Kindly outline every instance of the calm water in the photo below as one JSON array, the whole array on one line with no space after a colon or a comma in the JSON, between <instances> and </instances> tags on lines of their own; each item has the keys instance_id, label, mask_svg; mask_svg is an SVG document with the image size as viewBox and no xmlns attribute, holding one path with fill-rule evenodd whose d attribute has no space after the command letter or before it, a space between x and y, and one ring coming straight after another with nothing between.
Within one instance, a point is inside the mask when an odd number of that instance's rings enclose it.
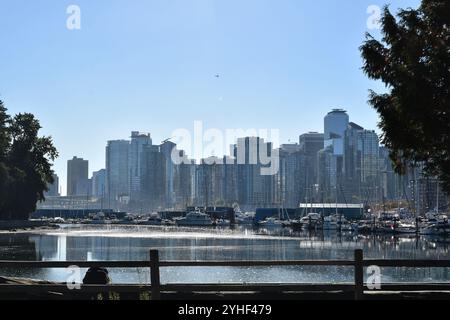
<instances>
[{"instance_id":1,"label":"calm water","mask_svg":"<svg viewBox=\"0 0 450 320\"><path fill-rule=\"evenodd\" d=\"M149 248L160 249L161 260L269 260L326 259L353 259L353 251L358 248L362 248L366 258L421 259L449 259L448 252L449 240L425 238L391 237L368 237L349 235L339 236L335 234L316 235L287 233L281 234L241 229L235 230L218 230L184 229L152 227L88 226L64 226L61 230L32 233L0 234L0 260L145 260L149 259ZM348 267L307 267L240 268L230 267L205 268L203 267L161 268L161 280L165 283L287 282L294 283L353 282L353 269ZM382 282L450 281L450 269L420 268L414 269L382 268ZM66 281L69 272L64 269L28 269L14 270L2 268L0 272L0 276L13 276L55 281ZM116 283L149 283L149 269L130 268L128 269L109 269L112 281Z\"/></svg>"}]
</instances>

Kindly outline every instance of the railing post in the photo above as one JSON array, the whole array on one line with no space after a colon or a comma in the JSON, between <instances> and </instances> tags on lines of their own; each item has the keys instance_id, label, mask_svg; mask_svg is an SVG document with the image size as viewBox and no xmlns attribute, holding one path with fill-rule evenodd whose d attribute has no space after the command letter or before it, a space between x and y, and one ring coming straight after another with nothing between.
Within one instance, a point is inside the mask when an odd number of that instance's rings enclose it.
<instances>
[{"instance_id":1,"label":"railing post","mask_svg":"<svg viewBox=\"0 0 450 320\"><path fill-rule=\"evenodd\" d=\"M364 291L364 276L363 255L363 250L359 249L358 249L354 251L354 258L355 262L354 269L355 275L354 273L355 279L355 300L361 300L363 299Z\"/></svg>"},{"instance_id":2,"label":"railing post","mask_svg":"<svg viewBox=\"0 0 450 320\"><path fill-rule=\"evenodd\" d=\"M160 281L159 260L159 251L157 250L150 250L150 264L151 286L151 299L154 300L160 300Z\"/></svg>"}]
</instances>

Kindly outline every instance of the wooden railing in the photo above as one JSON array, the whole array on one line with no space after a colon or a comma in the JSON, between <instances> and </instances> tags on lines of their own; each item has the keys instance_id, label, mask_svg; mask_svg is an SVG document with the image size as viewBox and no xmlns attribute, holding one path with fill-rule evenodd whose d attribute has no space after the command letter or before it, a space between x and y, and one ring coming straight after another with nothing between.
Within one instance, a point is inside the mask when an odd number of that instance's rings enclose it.
<instances>
[{"instance_id":1,"label":"wooden railing","mask_svg":"<svg viewBox=\"0 0 450 320\"><path fill-rule=\"evenodd\" d=\"M151 300L161 300L161 292L264 292L268 293L293 292L311 292L350 291L354 293L354 299L359 300L363 299L367 287L364 283L364 268L370 266L386 267L439 268L450 268L450 260L397 260L375 259L364 259L363 250L355 250L353 260L299 260L277 261L159 261L159 250L150 250L150 261L0 261L0 268L41 268L66 268L72 266L83 268L99 267L108 268L150 268L151 285L122 285L118 284L104 285L82 285L82 290L94 293L120 292L131 293L139 291L151 291ZM273 267L276 266L337 266L354 268L354 283L334 284L281 284L277 283L257 284L161 284L160 277L160 268L169 267ZM438 291L450 291L450 282L448 283L430 283L382 284L382 291L425 291L429 292ZM12 292L49 291L56 292L69 290L65 284L46 284L32 285L0 284L0 292Z\"/></svg>"}]
</instances>

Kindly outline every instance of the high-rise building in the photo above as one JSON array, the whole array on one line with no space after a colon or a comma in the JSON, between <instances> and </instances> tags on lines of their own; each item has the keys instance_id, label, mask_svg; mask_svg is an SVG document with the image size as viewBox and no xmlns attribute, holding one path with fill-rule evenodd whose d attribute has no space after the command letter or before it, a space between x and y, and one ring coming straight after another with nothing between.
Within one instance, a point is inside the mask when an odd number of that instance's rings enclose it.
<instances>
[{"instance_id":1,"label":"high-rise building","mask_svg":"<svg viewBox=\"0 0 450 320\"><path fill-rule=\"evenodd\" d=\"M307 173L306 182L308 187L312 186L318 183L318 152L324 148L324 134L320 133L310 132L300 136L299 141L300 150L303 152L306 158L307 162L306 175Z\"/></svg>"},{"instance_id":2,"label":"high-rise building","mask_svg":"<svg viewBox=\"0 0 450 320\"><path fill-rule=\"evenodd\" d=\"M176 144L172 142L167 140L162 143L160 147L160 152L164 155L165 161L165 182L164 180L165 188L165 194L166 192L165 198L167 202L166 206L171 208L174 204L175 195L174 192L174 186L175 164L172 158L172 152L176 151Z\"/></svg>"},{"instance_id":3,"label":"high-rise building","mask_svg":"<svg viewBox=\"0 0 450 320\"><path fill-rule=\"evenodd\" d=\"M267 207L275 205L275 175L262 175L262 168L267 167L263 157L271 158L273 150L272 143L265 143L263 138L255 137L246 137L237 139L237 143L232 149L232 155L236 162L238 195L239 197L238 201L241 206L249 206L254 208L256 206Z\"/></svg>"},{"instance_id":4,"label":"high-rise building","mask_svg":"<svg viewBox=\"0 0 450 320\"><path fill-rule=\"evenodd\" d=\"M119 200L120 197L127 196L129 195L129 168L128 164L129 158L128 151L129 153L130 142L126 140L117 140L108 142L106 149L106 193L111 201Z\"/></svg>"},{"instance_id":5,"label":"high-rise building","mask_svg":"<svg viewBox=\"0 0 450 320\"><path fill-rule=\"evenodd\" d=\"M94 172L93 171L92 182L92 195L95 197L104 197L106 193L106 169L101 169L101 170Z\"/></svg>"},{"instance_id":6,"label":"high-rise building","mask_svg":"<svg viewBox=\"0 0 450 320\"><path fill-rule=\"evenodd\" d=\"M88 170L88 161L81 158L73 157L74 159L68 160L67 167L67 196L84 196L89 194L89 188L88 183L89 185Z\"/></svg>"},{"instance_id":7,"label":"high-rise building","mask_svg":"<svg viewBox=\"0 0 450 320\"><path fill-rule=\"evenodd\" d=\"M383 197L387 200L394 200L407 199L411 198L411 194L409 188L409 182L408 175L401 176L396 173L392 162L390 158L389 150L385 147L381 146L379 149L379 160L380 164L379 168L380 172L380 184L382 191Z\"/></svg>"},{"instance_id":8,"label":"high-rise building","mask_svg":"<svg viewBox=\"0 0 450 320\"><path fill-rule=\"evenodd\" d=\"M141 163L141 195L142 193L141 201L142 205L151 209L161 209L166 207L166 193L165 182L166 176L165 169L166 160L164 155L161 151L160 146L148 145L143 147Z\"/></svg>"},{"instance_id":9,"label":"high-rise building","mask_svg":"<svg viewBox=\"0 0 450 320\"><path fill-rule=\"evenodd\" d=\"M318 195L320 199L324 199L320 202L333 202L337 201L341 202L345 202L342 183L343 177L343 156L338 156L333 153L333 146L330 145L318 153L319 166L318 175Z\"/></svg>"},{"instance_id":10,"label":"high-rise building","mask_svg":"<svg viewBox=\"0 0 450 320\"><path fill-rule=\"evenodd\" d=\"M365 130L358 132L358 151L360 155L360 174L361 188L367 195L369 201L374 202L379 201L379 197L382 193L380 186L379 139L377 134L374 131Z\"/></svg>"},{"instance_id":11,"label":"high-rise building","mask_svg":"<svg viewBox=\"0 0 450 320\"><path fill-rule=\"evenodd\" d=\"M344 190L344 156L345 148L344 144L345 138L345 133L349 124L349 117L346 111L341 109L334 109L325 116L324 121L324 149L319 152L319 159L318 178L319 182L318 189L321 194L321 198L331 201L330 199L335 199L335 201L347 201Z\"/></svg>"},{"instance_id":12,"label":"high-rise building","mask_svg":"<svg viewBox=\"0 0 450 320\"><path fill-rule=\"evenodd\" d=\"M142 154L144 147L152 145L152 140L150 134L146 133L142 133L134 130L131 134L131 141L129 146L128 157L128 176L129 182L128 187L129 191L128 192L131 200L141 200L141 164Z\"/></svg>"},{"instance_id":13,"label":"high-rise building","mask_svg":"<svg viewBox=\"0 0 450 320\"><path fill-rule=\"evenodd\" d=\"M344 144L345 148L344 153L344 180L343 189L345 194L345 198L350 202L357 202L361 203L367 196L361 188L361 162L362 164L359 139L360 141L360 132L364 132L364 128L352 122L350 122L345 133L345 140Z\"/></svg>"},{"instance_id":14,"label":"high-rise building","mask_svg":"<svg viewBox=\"0 0 450 320\"><path fill-rule=\"evenodd\" d=\"M59 187L59 178L57 174L53 174L53 183L48 185L48 191L44 193L46 197L55 197L60 196Z\"/></svg>"},{"instance_id":15,"label":"high-rise building","mask_svg":"<svg viewBox=\"0 0 450 320\"><path fill-rule=\"evenodd\" d=\"M217 202L221 200L220 168L220 164L218 164L219 158L215 157L210 157L206 159L202 159L196 167L195 194L196 192L195 203L198 206L215 206Z\"/></svg>"},{"instance_id":16,"label":"high-rise building","mask_svg":"<svg viewBox=\"0 0 450 320\"><path fill-rule=\"evenodd\" d=\"M222 193L222 198L227 206L232 206L238 202L238 197L237 174L237 168L234 163L235 159L231 157L225 156L224 155L221 167L222 190L223 194Z\"/></svg>"},{"instance_id":17,"label":"high-rise building","mask_svg":"<svg viewBox=\"0 0 450 320\"><path fill-rule=\"evenodd\" d=\"M193 205L193 202L195 190L195 179L194 181L195 173L195 161L188 159L183 150L179 152L180 159L185 160L175 166L174 175L174 180L173 184L175 197L174 200L174 205L181 208Z\"/></svg>"},{"instance_id":18,"label":"high-rise building","mask_svg":"<svg viewBox=\"0 0 450 320\"><path fill-rule=\"evenodd\" d=\"M285 144L281 146L279 153L280 161L280 166L278 174L275 177L276 202L279 206L296 208L302 200L304 200L306 189L306 184L307 170L305 153L301 150L301 146L297 144Z\"/></svg>"},{"instance_id":19,"label":"high-rise building","mask_svg":"<svg viewBox=\"0 0 450 320\"><path fill-rule=\"evenodd\" d=\"M324 120L324 146L326 147L333 146L333 154L341 156L344 154L344 141L345 131L347 130L349 122L349 117L346 111L341 109L335 109L328 113Z\"/></svg>"}]
</instances>

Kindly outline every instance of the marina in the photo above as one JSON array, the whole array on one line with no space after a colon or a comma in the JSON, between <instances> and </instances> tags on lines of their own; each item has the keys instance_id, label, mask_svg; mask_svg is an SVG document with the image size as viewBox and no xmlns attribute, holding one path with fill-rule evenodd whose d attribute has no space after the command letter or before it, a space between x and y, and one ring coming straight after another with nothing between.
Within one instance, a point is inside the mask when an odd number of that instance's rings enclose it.
<instances>
[{"instance_id":1,"label":"marina","mask_svg":"<svg viewBox=\"0 0 450 320\"><path fill-rule=\"evenodd\" d=\"M57 230L39 231L24 233L0 233L0 260L25 261L93 261L148 260L149 249L158 249L162 260L190 261L269 261L351 259L356 249L362 249L366 257L372 259L405 259L438 261L447 259L449 242L446 238L430 236L400 235L358 235L350 233L295 231L288 228L272 229L238 227L234 229L223 228L129 225L63 225ZM192 267L186 266L175 268L168 267L161 270L161 282L166 283L278 283L342 283L353 281L353 271L347 268L336 266L327 266L319 268L314 266L289 266L229 267L225 266L211 267ZM383 282L419 282L426 283L450 281L449 268L419 268L406 269L398 268L383 268ZM65 269L15 268L0 268L0 276L36 279L51 281L65 281L68 275ZM127 283L131 284L148 283L150 275L147 268L119 268L109 270L113 283Z\"/></svg>"},{"instance_id":2,"label":"marina","mask_svg":"<svg viewBox=\"0 0 450 320\"><path fill-rule=\"evenodd\" d=\"M185 211L179 211L176 215L168 216L166 212L154 212L146 215L123 213L120 219L112 212L107 213L101 212L93 213L86 217L65 219L61 216L56 216L51 218L43 217L34 220L44 221L53 224L60 224L127 225L144 225L190 227L210 227L233 228L240 226L274 230L281 229L289 229L293 231L316 231L361 234L394 234L425 235L443 237L450 237L449 213L437 212L429 212L421 216L416 216L404 210L374 213L366 212L359 217L349 217L336 209L336 213L332 213L327 215L322 212L304 212L290 216L288 210L276 209L265 211L264 215L258 214L258 209L254 212L243 212L229 208L224 211L213 208L206 210L202 208L192 208Z\"/></svg>"}]
</instances>

